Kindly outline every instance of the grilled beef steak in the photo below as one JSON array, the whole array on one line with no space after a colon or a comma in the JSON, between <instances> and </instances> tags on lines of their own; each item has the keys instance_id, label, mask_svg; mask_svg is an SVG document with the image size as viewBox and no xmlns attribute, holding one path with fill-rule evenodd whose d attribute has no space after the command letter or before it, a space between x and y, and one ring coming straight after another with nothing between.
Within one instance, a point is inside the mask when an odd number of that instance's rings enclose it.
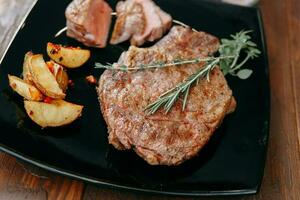
<instances>
[{"instance_id":1,"label":"grilled beef steak","mask_svg":"<svg viewBox=\"0 0 300 200\"><path fill-rule=\"evenodd\" d=\"M125 1L119 1L116 7L117 17L116 23L114 29L110 43L115 44L120 43L127 40L131 38L131 44L138 46L142 45L146 41L153 41L162 37L165 32L171 27L172 21L171 16L162 10L151 0L127 0Z\"/></svg>"},{"instance_id":2,"label":"grilled beef steak","mask_svg":"<svg viewBox=\"0 0 300 200\"><path fill-rule=\"evenodd\" d=\"M88 46L98 47L102 48L106 46L106 43L109 31L111 20L111 14L112 10L108 4L103 0L73 0L69 5L66 10L67 26L68 27L67 32L67 36L74 38Z\"/></svg>"},{"instance_id":3,"label":"grilled beef steak","mask_svg":"<svg viewBox=\"0 0 300 200\"><path fill-rule=\"evenodd\" d=\"M199 81L199 84L192 87L188 98L186 109L182 112L182 102L178 100L167 115L163 109L152 115L146 115L144 109L148 104L156 100L161 94L180 83L184 81L187 77L203 67L204 63L200 63L174 67L169 67L150 70L142 70L131 72L115 72L107 70L103 73L99 81L98 94L102 112L108 126L109 137L109 142L116 148L121 150L132 149L142 158L152 165L177 165L195 156L204 146L221 123L226 114L235 110L235 101L224 77L219 68L215 68L210 74L210 82L205 79ZM171 61L178 58L183 59L199 57L205 57L213 53L218 49L219 43L217 38L206 33L202 32L194 32L190 29L176 26L171 29L170 33L155 45L149 48L142 48L132 47L121 55L118 64L125 64L131 66L142 64L152 63L158 61Z\"/></svg>"}]
</instances>

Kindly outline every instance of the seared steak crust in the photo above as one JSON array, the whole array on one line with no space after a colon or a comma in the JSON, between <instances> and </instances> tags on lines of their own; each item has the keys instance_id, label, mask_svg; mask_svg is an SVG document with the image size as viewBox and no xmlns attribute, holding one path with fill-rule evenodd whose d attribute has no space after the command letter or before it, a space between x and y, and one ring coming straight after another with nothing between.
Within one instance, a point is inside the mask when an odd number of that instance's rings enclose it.
<instances>
[{"instance_id":1,"label":"seared steak crust","mask_svg":"<svg viewBox=\"0 0 300 200\"><path fill-rule=\"evenodd\" d=\"M217 67L210 73L210 83L206 80L200 80L198 85L191 88L186 109L182 112L182 103L179 99L167 115L162 109L153 115L147 116L143 109L150 103L154 101L163 93L169 89L172 88L202 67L203 63L196 64L176 67L172 67L150 70L143 70L132 72L114 72L107 70L103 73L99 81L98 93L102 112L108 126L109 136L109 142L119 150L132 149L150 164L155 165L177 165L194 156L203 148L222 121L227 112L232 111L232 105L234 102L231 91L221 71ZM122 54L118 63L133 66L140 64L144 64L151 63L155 61L169 61L176 58L199 57L204 57L212 53L217 50L219 44L217 38L202 32L197 33L192 31L188 28L174 27L167 36L151 48L140 48L132 47L126 52Z\"/></svg>"}]
</instances>

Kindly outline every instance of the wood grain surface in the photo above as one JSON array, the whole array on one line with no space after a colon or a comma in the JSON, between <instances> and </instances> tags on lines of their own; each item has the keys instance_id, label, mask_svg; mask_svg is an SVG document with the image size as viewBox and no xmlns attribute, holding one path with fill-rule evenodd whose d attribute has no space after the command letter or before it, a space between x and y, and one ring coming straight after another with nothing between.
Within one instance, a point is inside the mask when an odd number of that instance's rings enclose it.
<instances>
[{"instance_id":1,"label":"wood grain surface","mask_svg":"<svg viewBox=\"0 0 300 200\"><path fill-rule=\"evenodd\" d=\"M300 200L300 77L300 27L300 0L261 0L259 6L262 12L267 41L269 58L271 93L271 121L269 147L265 172L261 190L257 195L241 197L217 198L208 198L214 200L226 199L251 200ZM20 200L24 199L37 200L44 199L57 200L71 199L98 200L167 200L174 199L178 200L189 199L208 199L206 198L189 198L160 196L122 191L110 189L106 189L98 187L57 175L26 164L4 153L0 153L0 200ZM5 48L24 15L34 0L0 0L0 58L3 53Z\"/></svg>"}]
</instances>

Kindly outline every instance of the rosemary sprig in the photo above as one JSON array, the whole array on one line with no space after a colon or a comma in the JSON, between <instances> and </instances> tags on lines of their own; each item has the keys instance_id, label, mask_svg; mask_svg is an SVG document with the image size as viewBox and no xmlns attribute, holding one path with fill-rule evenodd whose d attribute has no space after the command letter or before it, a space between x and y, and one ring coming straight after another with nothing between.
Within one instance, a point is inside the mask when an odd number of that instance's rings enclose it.
<instances>
[{"instance_id":1,"label":"rosemary sprig","mask_svg":"<svg viewBox=\"0 0 300 200\"><path fill-rule=\"evenodd\" d=\"M214 69L217 65L217 64L220 60L220 58L217 58L212 61L208 62L204 67L200 69L195 73L187 78L186 80L175 87L166 92L162 95L155 101L147 106L145 109L148 115L154 114L161 106L164 106L164 109L166 113L168 113L176 101L177 101L181 94L185 95L184 96L182 110L184 111L186 105L187 99L191 85L198 80L205 77L209 80L209 75L210 71Z\"/></svg>"},{"instance_id":2,"label":"rosemary sprig","mask_svg":"<svg viewBox=\"0 0 300 200\"><path fill-rule=\"evenodd\" d=\"M128 71L137 70L147 69L156 68L161 68L175 66L187 64L196 64L202 62L206 62L213 61L217 58L216 57L208 57L204 58L196 58L184 60L182 59L177 59L173 61L169 62L157 61L153 63L147 64L143 64L137 65L133 67L124 65L118 65L117 63L111 64L112 63L107 63L106 65L99 63L95 63L95 68L98 68L112 70ZM225 59L234 58L234 56L230 55L225 55L227 56L222 56L218 57L218 59Z\"/></svg>"},{"instance_id":3,"label":"rosemary sprig","mask_svg":"<svg viewBox=\"0 0 300 200\"><path fill-rule=\"evenodd\" d=\"M252 31L242 31L234 35L231 35L232 40L226 39L222 39L221 44L219 50L219 57L215 57L206 62L203 68L200 69L195 73L190 76L183 82L158 97L158 99L147 106L145 110L148 115L154 114L156 111L162 107L165 111L165 113L168 113L177 100L183 95L182 106L182 110L184 111L186 106L189 92L191 87L194 83L198 84L199 80L206 77L207 81L209 81L209 74L218 64L224 75L228 74L232 75L237 76L242 79L246 79L252 74L252 70L248 69L240 69L248 60L257 57L261 52L257 49L257 45L251 41L251 37L247 34ZM246 53L246 57L239 62L242 53Z\"/></svg>"}]
</instances>

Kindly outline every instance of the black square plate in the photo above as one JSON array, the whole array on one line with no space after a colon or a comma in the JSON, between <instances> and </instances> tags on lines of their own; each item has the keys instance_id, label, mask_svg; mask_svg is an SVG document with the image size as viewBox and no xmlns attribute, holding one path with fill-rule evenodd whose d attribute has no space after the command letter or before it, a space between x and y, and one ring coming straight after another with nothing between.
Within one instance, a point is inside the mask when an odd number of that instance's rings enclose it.
<instances>
[{"instance_id":1,"label":"black square plate","mask_svg":"<svg viewBox=\"0 0 300 200\"><path fill-rule=\"evenodd\" d=\"M65 26L64 10L70 1L54 0L50 1L40 0L36 4L11 44L1 64L0 71L0 142L1 150L41 167L58 173L101 185L138 191L178 195L225 195L252 194L258 191L263 174L267 145L269 121L269 92L267 59L260 13L256 8L248 8L196 0L157 0L158 5L177 19L199 30L203 30L219 37L226 37L241 30L253 30L252 37L262 52L260 57L248 63L249 68L255 66L253 75L248 80L243 80L233 77L227 77L229 85L232 89L237 101L237 110L226 118L207 146L200 152L199 156L177 167L150 166L131 151L126 152L118 151L108 144L106 125L102 117L97 99L95 88L85 82L85 76L92 74L99 77L104 70L94 69L94 61L111 62L116 61L122 52L128 48L128 44L124 44L115 46L109 45L104 49L95 49L91 48L92 54L90 61L81 68L74 70L69 70L69 75L75 83L75 87L68 90L67 99L71 101L85 106L82 117L67 127L41 129L25 115L22 98L12 91L8 86L7 74L20 75L22 70L22 65L24 54L31 49L35 53L42 53L46 56L46 43L50 41L68 45L83 46L72 39L66 37L64 33L55 39L54 34ZM108 1L114 9L116 1Z\"/></svg>"}]
</instances>

